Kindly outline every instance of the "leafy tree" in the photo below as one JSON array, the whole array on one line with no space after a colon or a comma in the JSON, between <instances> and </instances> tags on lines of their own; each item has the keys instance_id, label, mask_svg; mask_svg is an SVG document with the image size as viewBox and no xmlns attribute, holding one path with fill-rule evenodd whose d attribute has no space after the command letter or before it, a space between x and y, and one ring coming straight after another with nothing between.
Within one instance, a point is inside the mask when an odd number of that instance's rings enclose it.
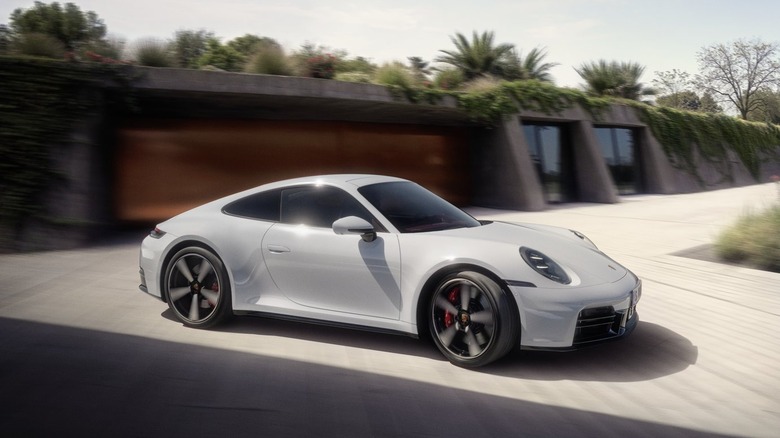
<instances>
[{"instance_id":1,"label":"leafy tree","mask_svg":"<svg viewBox=\"0 0 780 438\"><path fill-rule=\"evenodd\" d=\"M339 60L336 65L336 72L339 73L353 72L367 74L372 74L377 70L378 66L370 61L369 59L359 56L350 59L344 58Z\"/></svg>"},{"instance_id":2,"label":"leafy tree","mask_svg":"<svg viewBox=\"0 0 780 438\"><path fill-rule=\"evenodd\" d=\"M634 100L639 100L643 97L655 94L654 90L646 87L639 81L644 71L644 67L636 63L631 62L601 61L583 64L575 70L586 83L585 87L587 92L593 95L619 97Z\"/></svg>"},{"instance_id":3,"label":"leafy tree","mask_svg":"<svg viewBox=\"0 0 780 438\"><path fill-rule=\"evenodd\" d=\"M723 108L715 101L711 94L705 92L702 96L700 100L701 104L699 110L701 112L718 114L723 112Z\"/></svg>"},{"instance_id":4,"label":"leafy tree","mask_svg":"<svg viewBox=\"0 0 780 438\"><path fill-rule=\"evenodd\" d=\"M673 69L674 70L664 72L656 71L656 78L652 82L659 95L670 95L690 90L691 83L690 74L681 70Z\"/></svg>"},{"instance_id":5,"label":"leafy tree","mask_svg":"<svg viewBox=\"0 0 780 438\"><path fill-rule=\"evenodd\" d=\"M206 53L209 41L215 38L214 33L203 29L198 30L180 30L175 32L174 38L171 44L176 63L179 67L186 68L198 68L198 59Z\"/></svg>"},{"instance_id":6,"label":"leafy tree","mask_svg":"<svg viewBox=\"0 0 780 438\"><path fill-rule=\"evenodd\" d=\"M233 39L227 42L226 45L245 57L248 57L252 55L262 46L272 45L281 48L278 42L272 38L259 36L251 34L247 34Z\"/></svg>"},{"instance_id":7,"label":"leafy tree","mask_svg":"<svg viewBox=\"0 0 780 438\"><path fill-rule=\"evenodd\" d=\"M774 91L767 89L761 89L756 94L756 100L760 102L756 108L748 114L748 119L753 121L766 122L777 124L780 124L780 91Z\"/></svg>"},{"instance_id":8,"label":"leafy tree","mask_svg":"<svg viewBox=\"0 0 780 438\"><path fill-rule=\"evenodd\" d=\"M33 7L28 9L16 8L10 16L10 28L13 33L18 36L31 33L37 33L51 36L61 42L67 50L73 50L84 43L101 41L106 36L106 26L94 11L82 12L80 8L72 3L65 3L64 8L56 1L48 5L42 2L36 1Z\"/></svg>"},{"instance_id":9,"label":"leafy tree","mask_svg":"<svg viewBox=\"0 0 780 438\"><path fill-rule=\"evenodd\" d=\"M0 24L0 54L4 54L9 52L11 47L12 41L12 33L9 27L4 24Z\"/></svg>"},{"instance_id":10,"label":"leafy tree","mask_svg":"<svg viewBox=\"0 0 780 438\"><path fill-rule=\"evenodd\" d=\"M113 60L119 60L122 56L126 44L124 39L114 36L109 36L103 40L96 42L90 42L83 46L81 50L81 55L87 58L89 57L88 53L96 54Z\"/></svg>"},{"instance_id":11,"label":"leafy tree","mask_svg":"<svg viewBox=\"0 0 780 438\"><path fill-rule=\"evenodd\" d=\"M459 33L450 38L456 49L452 50L440 50L444 55L437 57L434 61L449 64L461 71L467 81L478 77L491 75L499 77L506 77L507 66L511 65L514 46L506 43L497 45L494 44L494 33L485 31L481 35L474 31L470 42L463 34Z\"/></svg>"},{"instance_id":12,"label":"leafy tree","mask_svg":"<svg viewBox=\"0 0 780 438\"><path fill-rule=\"evenodd\" d=\"M711 113L722 113L722 109L712 97L709 93L705 92L701 96L690 88L695 85L691 78L690 74L681 70L673 69L674 70L661 72L655 71L656 79L653 79L653 84L655 89L660 96L656 98L656 103L660 106L670 107L684 110Z\"/></svg>"},{"instance_id":13,"label":"leafy tree","mask_svg":"<svg viewBox=\"0 0 780 438\"><path fill-rule=\"evenodd\" d=\"M227 71L242 71L245 61L245 57L231 46L227 45L222 45L217 38L212 38L207 43L207 50L197 61L198 66L202 68L208 66Z\"/></svg>"},{"instance_id":14,"label":"leafy tree","mask_svg":"<svg viewBox=\"0 0 780 438\"><path fill-rule=\"evenodd\" d=\"M697 94L689 90L684 90L657 97L656 101L657 105L691 111L698 111L701 107L701 100Z\"/></svg>"},{"instance_id":15,"label":"leafy tree","mask_svg":"<svg viewBox=\"0 0 780 438\"><path fill-rule=\"evenodd\" d=\"M710 113L721 113L722 109L712 97L712 96L706 93L701 97L693 91L687 90L682 91L661 96L656 99L656 104L660 106L669 107L683 110Z\"/></svg>"},{"instance_id":16,"label":"leafy tree","mask_svg":"<svg viewBox=\"0 0 780 438\"><path fill-rule=\"evenodd\" d=\"M310 58L326 55L329 55L339 60L346 58L348 54L348 52L342 49L333 49L327 46L319 45L309 42L307 42L301 45L300 49L294 52L293 56L304 61Z\"/></svg>"},{"instance_id":17,"label":"leafy tree","mask_svg":"<svg viewBox=\"0 0 780 438\"><path fill-rule=\"evenodd\" d=\"M703 48L698 54L698 59L700 74L696 76L696 83L699 88L711 94L718 100L732 104L743 119L747 119L750 112L758 109L762 104L757 94L764 89L780 83L780 61L777 56L780 49L777 43L768 43L755 39L750 41L738 40L728 44L717 44Z\"/></svg>"},{"instance_id":18,"label":"leafy tree","mask_svg":"<svg viewBox=\"0 0 780 438\"><path fill-rule=\"evenodd\" d=\"M309 42L305 42L299 50L293 53L292 57L297 67L298 72L302 76L315 78L332 79L337 71L337 66L342 63L347 56L347 51L338 49L332 49L326 46L319 45Z\"/></svg>"}]
</instances>

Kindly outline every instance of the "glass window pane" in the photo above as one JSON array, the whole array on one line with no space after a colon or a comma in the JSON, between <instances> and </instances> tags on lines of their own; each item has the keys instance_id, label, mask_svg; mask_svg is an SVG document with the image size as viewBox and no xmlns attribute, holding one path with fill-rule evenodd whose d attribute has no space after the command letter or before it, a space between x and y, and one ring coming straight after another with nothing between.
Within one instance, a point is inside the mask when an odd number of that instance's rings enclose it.
<instances>
[{"instance_id":1,"label":"glass window pane","mask_svg":"<svg viewBox=\"0 0 780 438\"><path fill-rule=\"evenodd\" d=\"M634 161L634 142L632 132L630 129L624 129L616 128L615 130L618 153L619 154L618 161L621 165L633 165Z\"/></svg>"},{"instance_id":2,"label":"glass window pane","mask_svg":"<svg viewBox=\"0 0 780 438\"><path fill-rule=\"evenodd\" d=\"M523 129L525 136L525 138L529 148L529 152L532 160L535 164L540 162L539 146L536 140L536 132L537 126L533 125L524 125Z\"/></svg>"},{"instance_id":3,"label":"glass window pane","mask_svg":"<svg viewBox=\"0 0 780 438\"><path fill-rule=\"evenodd\" d=\"M223 212L232 215L239 216L268 221L279 221L280 217L280 189L257 193L235 201L227 205L223 208Z\"/></svg>"},{"instance_id":4,"label":"glass window pane","mask_svg":"<svg viewBox=\"0 0 780 438\"><path fill-rule=\"evenodd\" d=\"M330 228L337 219L348 216L357 216L371 222L373 218L364 207L350 195L338 188L326 186L307 186L284 189L281 194L281 222L289 224L302 224L317 227Z\"/></svg>"},{"instance_id":5,"label":"glass window pane","mask_svg":"<svg viewBox=\"0 0 780 438\"><path fill-rule=\"evenodd\" d=\"M612 165L616 164L617 160L615 156L613 145L612 134L612 128L594 128L596 136L602 151L602 155L606 161L607 165Z\"/></svg>"}]
</instances>

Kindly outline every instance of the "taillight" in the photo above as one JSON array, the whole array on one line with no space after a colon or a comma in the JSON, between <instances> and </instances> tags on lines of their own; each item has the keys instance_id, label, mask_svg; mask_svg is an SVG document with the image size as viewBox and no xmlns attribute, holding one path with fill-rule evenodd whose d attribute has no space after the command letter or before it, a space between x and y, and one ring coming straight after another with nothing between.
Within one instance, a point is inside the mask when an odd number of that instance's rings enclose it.
<instances>
[{"instance_id":1,"label":"taillight","mask_svg":"<svg viewBox=\"0 0 780 438\"><path fill-rule=\"evenodd\" d=\"M159 239L160 238L166 234L166 232L162 231L159 227L155 227L150 233L150 235L151 237Z\"/></svg>"}]
</instances>

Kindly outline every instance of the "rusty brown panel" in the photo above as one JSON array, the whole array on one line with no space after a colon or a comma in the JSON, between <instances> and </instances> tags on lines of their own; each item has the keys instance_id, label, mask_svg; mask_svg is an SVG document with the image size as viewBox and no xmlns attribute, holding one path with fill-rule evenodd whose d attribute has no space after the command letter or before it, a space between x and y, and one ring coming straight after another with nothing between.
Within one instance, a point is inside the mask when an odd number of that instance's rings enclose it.
<instances>
[{"instance_id":1,"label":"rusty brown panel","mask_svg":"<svg viewBox=\"0 0 780 438\"><path fill-rule=\"evenodd\" d=\"M466 134L464 129L364 123L225 120L136 120L127 122L119 131L115 193L115 210L118 219L126 221L158 221L222 196L269 182L299 176L334 173L372 173L398 176L418 182L453 202L462 205L469 201L470 188Z\"/></svg>"}]
</instances>

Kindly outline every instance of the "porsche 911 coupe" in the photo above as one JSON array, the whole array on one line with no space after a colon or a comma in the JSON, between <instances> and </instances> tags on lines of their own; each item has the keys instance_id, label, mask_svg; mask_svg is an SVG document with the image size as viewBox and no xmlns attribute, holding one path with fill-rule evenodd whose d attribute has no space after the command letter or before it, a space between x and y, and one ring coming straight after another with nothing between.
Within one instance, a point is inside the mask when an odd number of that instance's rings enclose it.
<instances>
[{"instance_id":1,"label":"porsche 911 coupe","mask_svg":"<svg viewBox=\"0 0 780 438\"><path fill-rule=\"evenodd\" d=\"M568 350L629 335L638 322L636 307L641 295L641 281L631 272L600 251L587 237L576 231L544 225L480 221L413 182L393 177L369 175L330 175L294 179L268 184L210 202L160 223L142 243L140 254L141 290L167 303L175 316L187 327L208 328L233 315L247 314L345 326L430 338L450 362L463 367L478 367L497 360L514 348Z\"/></svg>"}]
</instances>

